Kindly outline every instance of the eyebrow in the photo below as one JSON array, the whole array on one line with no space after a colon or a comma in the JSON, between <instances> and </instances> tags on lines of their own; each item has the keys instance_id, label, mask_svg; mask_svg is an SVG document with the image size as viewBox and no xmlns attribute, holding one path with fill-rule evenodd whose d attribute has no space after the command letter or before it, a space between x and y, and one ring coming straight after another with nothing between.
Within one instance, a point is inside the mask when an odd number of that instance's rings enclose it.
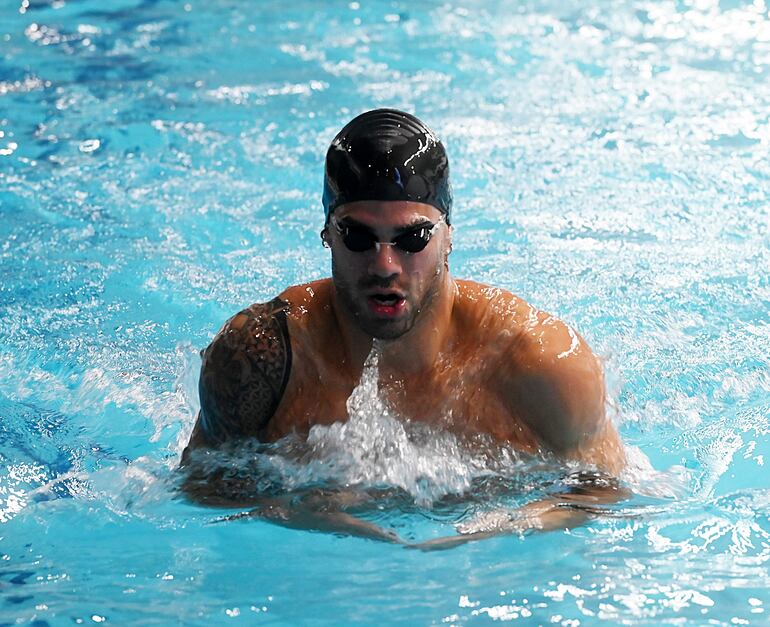
<instances>
[{"instance_id":1,"label":"eyebrow","mask_svg":"<svg viewBox=\"0 0 770 627\"><path fill-rule=\"evenodd\" d=\"M413 221L405 225L394 227L394 231L397 236L421 228L434 226L434 223L427 219L420 217L416 217ZM339 220L340 225L350 228L354 228L363 230L371 234L374 234L374 230L369 226L351 218L346 217Z\"/></svg>"}]
</instances>

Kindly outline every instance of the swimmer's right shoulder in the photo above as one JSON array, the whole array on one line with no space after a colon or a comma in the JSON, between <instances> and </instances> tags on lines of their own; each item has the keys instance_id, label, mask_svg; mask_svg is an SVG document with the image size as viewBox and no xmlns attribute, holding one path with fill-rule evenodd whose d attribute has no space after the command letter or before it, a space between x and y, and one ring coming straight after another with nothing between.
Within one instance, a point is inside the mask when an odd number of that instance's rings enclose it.
<instances>
[{"instance_id":1,"label":"swimmer's right shoulder","mask_svg":"<svg viewBox=\"0 0 770 627\"><path fill-rule=\"evenodd\" d=\"M328 278L290 287L280 294L279 298L287 304L289 308L286 312L292 317L298 317L310 312L321 309L327 309L331 302L332 281Z\"/></svg>"},{"instance_id":2,"label":"swimmer's right shoulder","mask_svg":"<svg viewBox=\"0 0 770 627\"><path fill-rule=\"evenodd\" d=\"M280 297L266 303L254 304L229 319L202 354L202 364L199 388L201 407L198 423L190 443L194 446L202 441L213 446L230 441L252 437L258 438L278 408L286 387L291 369L292 353L287 318L290 305Z\"/></svg>"}]
</instances>

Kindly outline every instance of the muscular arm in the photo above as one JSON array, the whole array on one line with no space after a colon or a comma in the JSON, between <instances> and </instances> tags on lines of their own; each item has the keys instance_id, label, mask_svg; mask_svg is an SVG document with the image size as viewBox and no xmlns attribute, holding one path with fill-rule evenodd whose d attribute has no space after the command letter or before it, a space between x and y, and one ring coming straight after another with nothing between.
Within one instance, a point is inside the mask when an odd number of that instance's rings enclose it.
<instances>
[{"instance_id":1,"label":"muscular arm","mask_svg":"<svg viewBox=\"0 0 770 627\"><path fill-rule=\"evenodd\" d=\"M261 518L286 527L337 533L392 542L401 542L396 534L342 511L360 496L346 493L318 493L311 491L300 495L290 492L268 495L260 494L257 488L260 478L227 472L225 468L208 469L205 464L196 464L194 450L201 448L216 448L225 443L252 438L260 440L264 428L273 416L281 400L290 372L292 355L286 320L287 304L278 298L268 303L253 305L229 320L204 352L199 387L201 409L188 445L182 456L182 465L186 467L182 488L189 497L204 505L231 507L247 507L249 511L222 519L224 521L247 517Z\"/></svg>"},{"instance_id":2,"label":"muscular arm","mask_svg":"<svg viewBox=\"0 0 770 627\"><path fill-rule=\"evenodd\" d=\"M541 450L569 462L577 462L595 470L574 473L567 478L568 488L513 510L501 509L483 513L469 522L458 526L459 535L435 539L415 546L423 550L439 550L503 534L571 528L604 513L601 506L627 499L630 493L615 479L625 464L625 455L616 429L605 413L605 392L603 372L600 363L580 336L562 322L543 314L537 322L516 338L500 368L500 393L509 407L513 419L522 421L537 438Z\"/></svg>"},{"instance_id":3,"label":"muscular arm","mask_svg":"<svg viewBox=\"0 0 770 627\"><path fill-rule=\"evenodd\" d=\"M567 461L578 461L615 477L625 465L625 456L617 431L605 411L606 395L603 371L599 361L581 337L564 323L552 317L546 317L539 324L527 330L517 342L509 357L509 362L502 380L504 397L515 418L522 421L538 438L541 449Z\"/></svg>"},{"instance_id":4,"label":"muscular arm","mask_svg":"<svg viewBox=\"0 0 770 627\"><path fill-rule=\"evenodd\" d=\"M291 350L286 319L286 303L277 298L268 303L252 305L229 320L204 352L199 385L201 409L183 460L187 459L191 450L203 446L215 447L223 443L250 437L258 438L280 403L291 370Z\"/></svg>"}]
</instances>

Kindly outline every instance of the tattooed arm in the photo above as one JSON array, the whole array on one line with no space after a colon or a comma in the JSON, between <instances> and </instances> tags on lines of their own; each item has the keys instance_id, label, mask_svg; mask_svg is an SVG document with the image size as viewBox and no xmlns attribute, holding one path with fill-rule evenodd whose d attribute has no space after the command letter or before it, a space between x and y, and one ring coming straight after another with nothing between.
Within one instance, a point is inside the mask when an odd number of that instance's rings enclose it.
<instances>
[{"instance_id":1,"label":"tattooed arm","mask_svg":"<svg viewBox=\"0 0 770 627\"><path fill-rule=\"evenodd\" d=\"M292 356L286 319L287 303L277 298L268 303L252 305L229 320L204 352L199 387L201 409L188 446L183 455L183 464L187 461L192 450L201 447L215 447L224 443L251 437L259 439L264 428L272 417L279 404L289 377Z\"/></svg>"},{"instance_id":2,"label":"tattooed arm","mask_svg":"<svg viewBox=\"0 0 770 627\"><path fill-rule=\"evenodd\" d=\"M186 472L181 487L189 497L201 504L225 507L244 507L249 509L237 515L225 517L223 521L247 517L261 518L286 527L337 533L392 542L401 542L395 533L346 513L345 508L362 500L363 496L345 491L311 491L262 494L259 490L260 477L232 471L229 465L207 463L206 450L196 453L196 449L216 449L226 444L252 438L259 441L280 402L289 377L292 356L286 319L287 303L278 298L266 304L253 305L229 320L204 352L199 387L201 409L188 445L181 459ZM227 450L214 455L227 454Z\"/></svg>"}]
</instances>

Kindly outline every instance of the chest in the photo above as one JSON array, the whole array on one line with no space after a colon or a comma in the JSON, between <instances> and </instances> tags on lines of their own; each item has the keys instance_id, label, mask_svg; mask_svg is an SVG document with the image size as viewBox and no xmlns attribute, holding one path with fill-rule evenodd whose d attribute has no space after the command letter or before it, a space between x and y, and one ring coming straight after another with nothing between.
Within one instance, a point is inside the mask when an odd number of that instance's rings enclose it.
<instances>
[{"instance_id":1,"label":"chest","mask_svg":"<svg viewBox=\"0 0 770 627\"><path fill-rule=\"evenodd\" d=\"M378 385L369 387L367 393L376 394L396 415L412 421L424 423L465 436L487 434L500 441L529 452L536 450L535 439L496 388L494 374L483 360L466 356L463 360L446 359L430 372L404 377L378 373ZM276 440L292 432L304 435L315 425L326 425L348 419L347 401L360 381L345 372L344 364L322 363L295 363L287 389L276 414L269 424L266 435L269 440Z\"/></svg>"}]
</instances>

